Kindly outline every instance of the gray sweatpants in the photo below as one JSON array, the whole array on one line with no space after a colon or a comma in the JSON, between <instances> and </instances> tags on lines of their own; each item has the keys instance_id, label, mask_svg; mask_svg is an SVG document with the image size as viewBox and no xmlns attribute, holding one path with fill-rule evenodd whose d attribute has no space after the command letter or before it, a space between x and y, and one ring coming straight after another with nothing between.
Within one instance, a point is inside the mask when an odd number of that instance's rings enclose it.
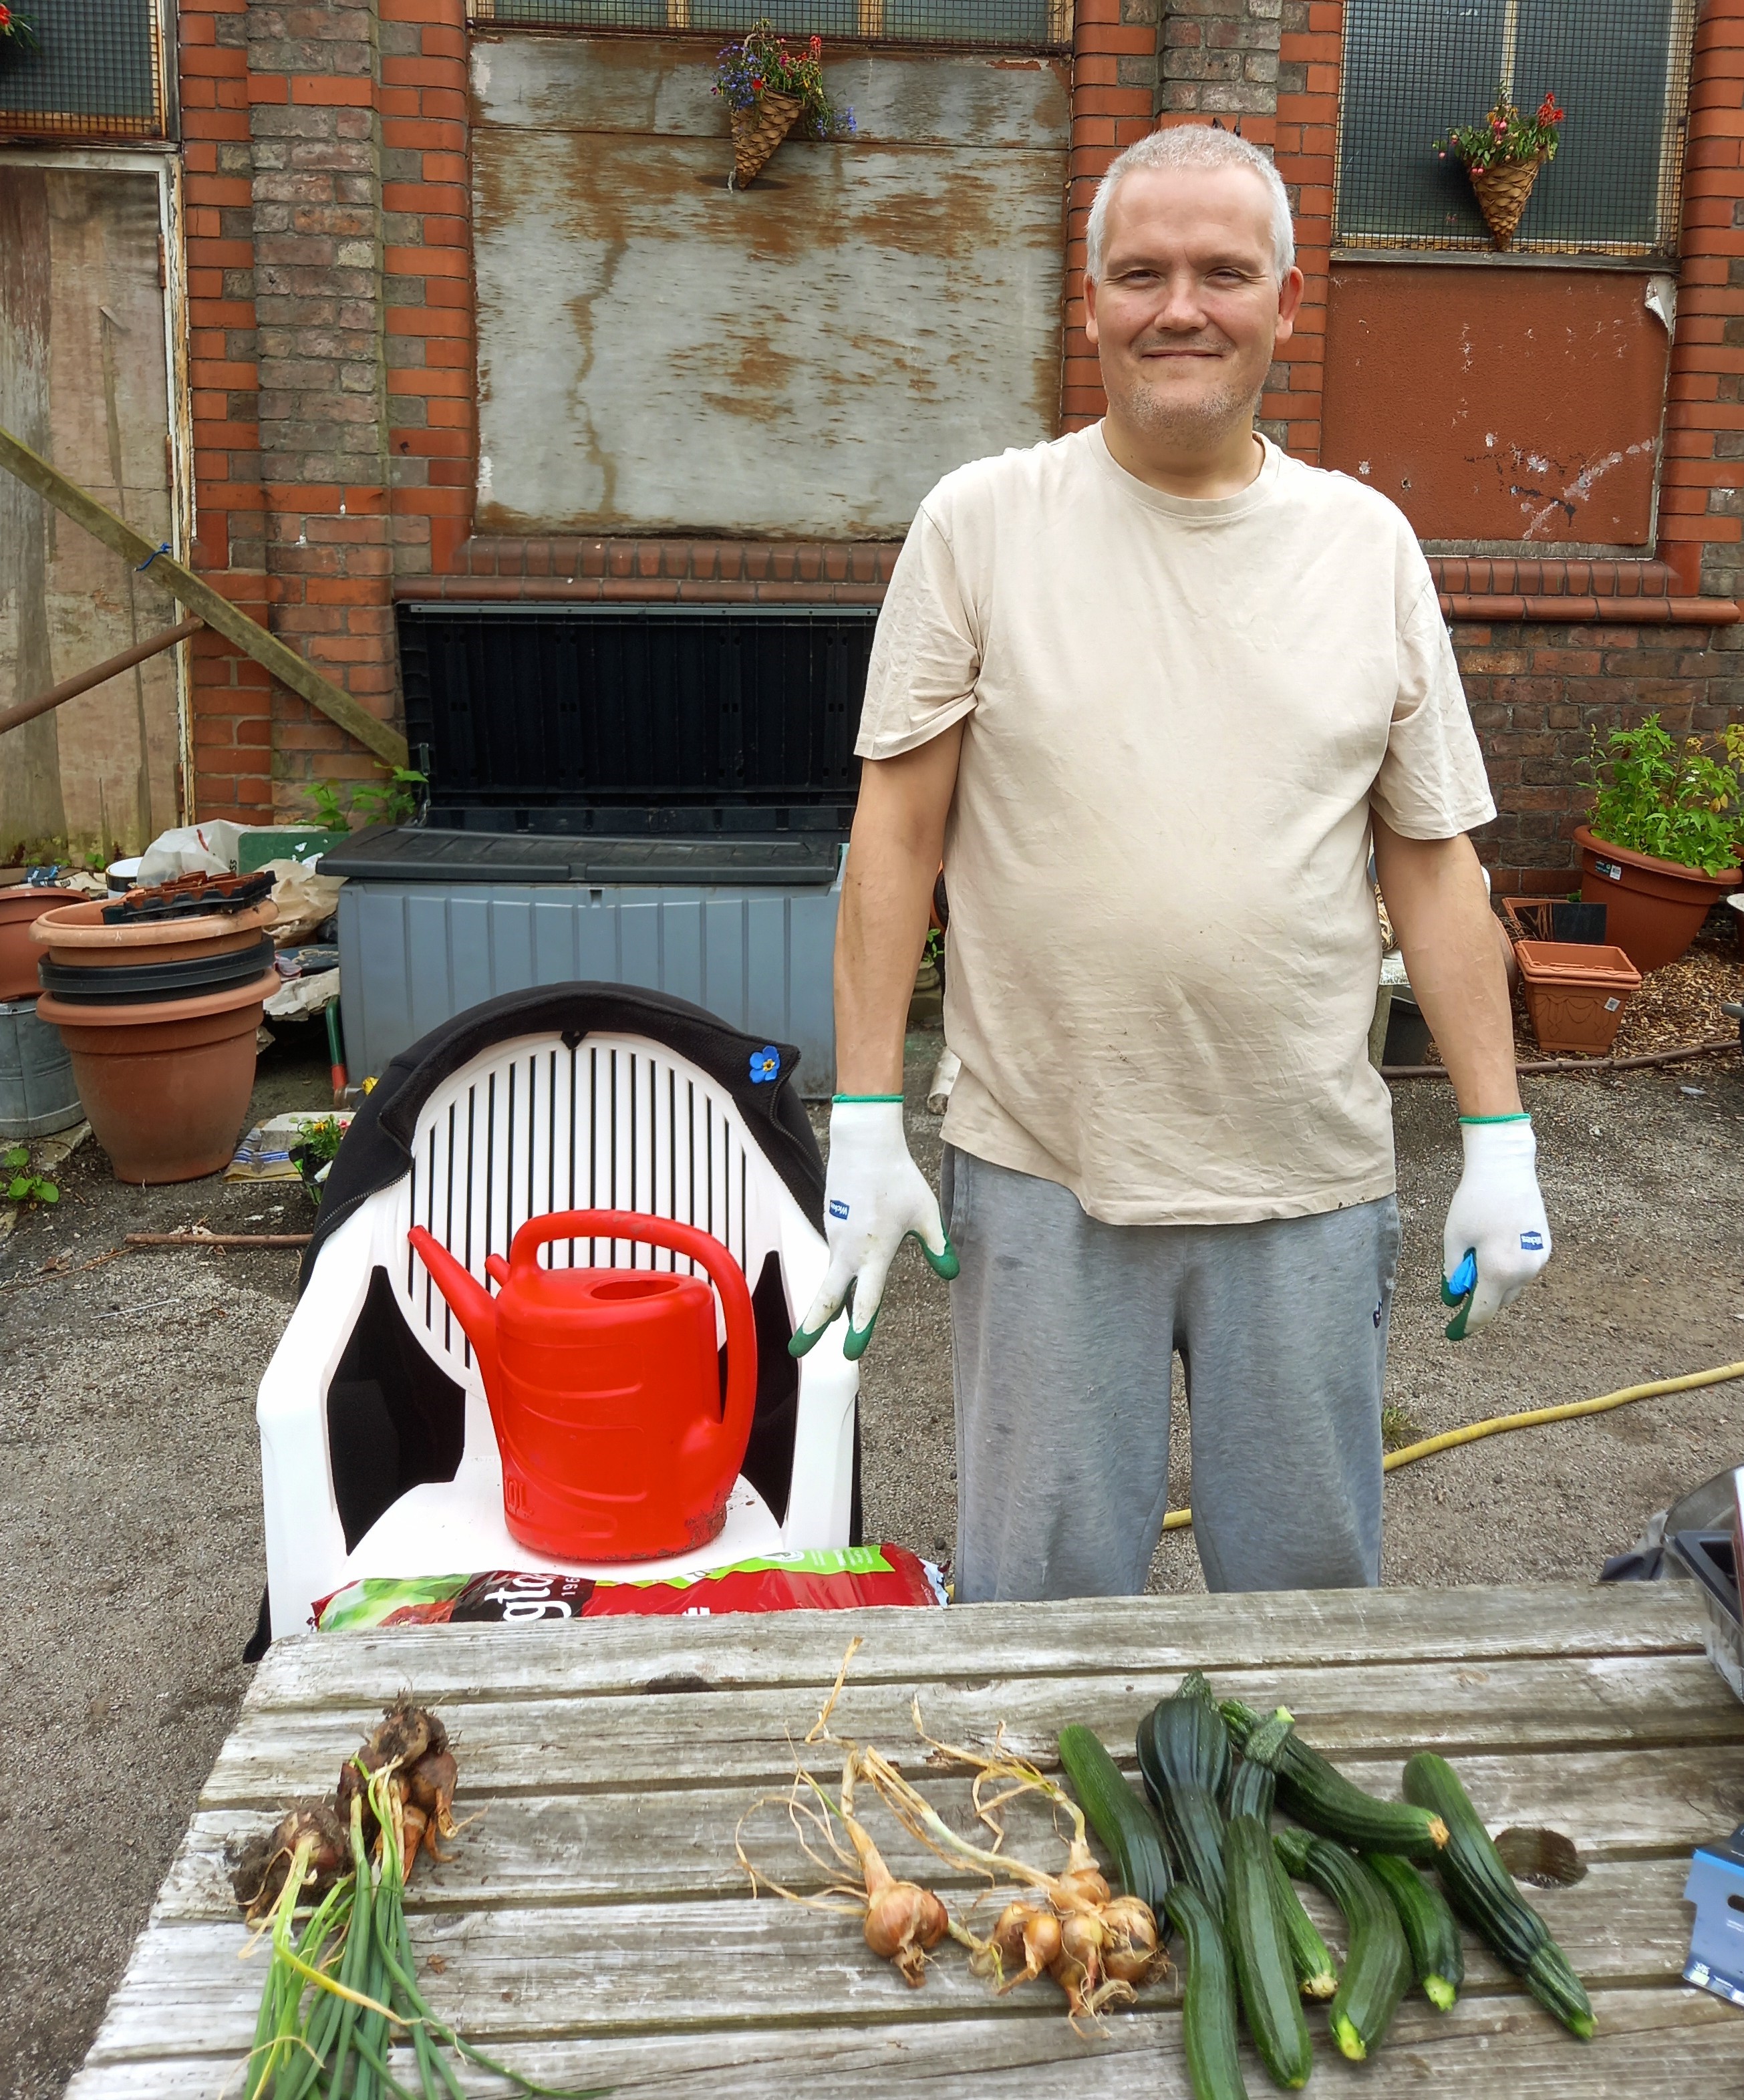
<instances>
[{"instance_id":1,"label":"gray sweatpants","mask_svg":"<svg viewBox=\"0 0 1744 2100\"><path fill-rule=\"evenodd\" d=\"M942 1207L962 1269L951 1287L959 1482L956 1595L965 1603L1141 1592L1168 1505L1172 1354L1182 1354L1190 1410L1193 1529L1207 1583L1212 1591L1373 1586L1379 1579L1382 1483L1381 1389L1399 1242L1397 1205L1391 1197L1317 1215L1227 1225L1112 1226L1091 1219L1066 1188L946 1148Z\"/></svg>"}]
</instances>

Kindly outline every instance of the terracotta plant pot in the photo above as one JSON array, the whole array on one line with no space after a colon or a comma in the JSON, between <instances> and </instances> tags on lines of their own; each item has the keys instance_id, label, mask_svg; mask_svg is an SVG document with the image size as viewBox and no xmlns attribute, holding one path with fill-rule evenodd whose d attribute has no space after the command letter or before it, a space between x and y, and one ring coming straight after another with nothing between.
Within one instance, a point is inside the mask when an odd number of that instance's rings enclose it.
<instances>
[{"instance_id":1,"label":"terracotta plant pot","mask_svg":"<svg viewBox=\"0 0 1744 2100\"><path fill-rule=\"evenodd\" d=\"M29 935L39 959L43 951L57 964L87 967L130 966L143 962L183 961L252 947L276 919L276 908L270 899L234 915L211 914L196 918L120 924L104 921L104 900L95 899L46 912L31 926Z\"/></svg>"},{"instance_id":2,"label":"terracotta plant pot","mask_svg":"<svg viewBox=\"0 0 1744 2100\"><path fill-rule=\"evenodd\" d=\"M1638 969L1646 973L1676 960L1687 951L1710 910L1739 886L1741 871L1734 867L1715 875L1627 849L1599 839L1583 825L1574 834L1582 857L1582 898L1608 906L1607 929L1610 942L1623 950Z\"/></svg>"},{"instance_id":3,"label":"terracotta plant pot","mask_svg":"<svg viewBox=\"0 0 1744 2100\"><path fill-rule=\"evenodd\" d=\"M98 1008L68 1005L45 993L38 1003L38 1017L57 1026L69 1053L84 1110L120 1181L145 1185L182 1181L217 1172L229 1162L247 1116L255 1068L255 1038L263 1002L280 981L270 970L253 983L192 999Z\"/></svg>"},{"instance_id":4,"label":"terracotta plant pot","mask_svg":"<svg viewBox=\"0 0 1744 2100\"><path fill-rule=\"evenodd\" d=\"M0 889L0 1003L34 998L38 990L37 971L38 951L32 944L30 928L41 915L75 901L77 893L59 889L20 885Z\"/></svg>"},{"instance_id":5,"label":"terracotta plant pot","mask_svg":"<svg viewBox=\"0 0 1744 2100\"><path fill-rule=\"evenodd\" d=\"M1528 1014L1539 1043L1546 1052L1600 1055L1608 1050L1621 1023L1624 1008L1642 981L1640 973L1620 947L1528 939L1516 943Z\"/></svg>"}]
</instances>

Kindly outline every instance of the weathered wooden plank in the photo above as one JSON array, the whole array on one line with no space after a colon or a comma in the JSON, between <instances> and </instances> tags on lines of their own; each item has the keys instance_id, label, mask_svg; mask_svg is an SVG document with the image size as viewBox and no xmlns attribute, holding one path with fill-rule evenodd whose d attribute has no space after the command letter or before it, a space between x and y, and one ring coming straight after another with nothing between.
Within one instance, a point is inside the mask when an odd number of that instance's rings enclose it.
<instances>
[{"instance_id":1,"label":"weathered wooden plank","mask_svg":"<svg viewBox=\"0 0 1744 2100\"><path fill-rule=\"evenodd\" d=\"M1054 435L1061 339L1061 198L1067 157L1063 132L1023 149L982 150L972 137L934 147L857 139L784 147L749 191L729 191L726 139L488 128L473 134L474 226L479 325L479 530L492 533L740 532L773 536L899 538L939 475L965 461Z\"/></svg>"},{"instance_id":2,"label":"weathered wooden plank","mask_svg":"<svg viewBox=\"0 0 1744 2100\"><path fill-rule=\"evenodd\" d=\"M731 1833L763 1790L757 1785L484 1800L463 1778L459 1812L481 1818L453 1845L452 1863L413 1882L414 1901L423 1908L551 1903L611 1903L632 1886L647 1898L734 1895L745 1882L731 1848ZM1546 1754L1461 1760L1461 1776L1493 1831L1510 1825L1548 1825L1570 1836L1588 1861L1657 1853L1681 1855L1737 1821L1744 1798L1744 1744L1676 1750L1575 1755ZM275 1810L210 1810L197 1814L160 1894L156 1915L166 1921L224 1920L232 1913L227 1852L276 1819ZM768 1810L749 1825L753 1854L793 1888L810 1889L821 1879L793 1851L779 1811ZM1015 1802L1007 1816L1008 1849L1040 1864L1061 1857L1043 1807ZM936 1858L878 1817L879 1841L894 1871L949 1882ZM925 1780L929 1799L956 1829L972 1830L967 1780ZM1363 1774L1384 1792L1397 1793L1397 1766L1382 1765Z\"/></svg>"},{"instance_id":3,"label":"weathered wooden plank","mask_svg":"<svg viewBox=\"0 0 1744 2100\"><path fill-rule=\"evenodd\" d=\"M0 468L9 471L106 546L139 568L148 565L158 585L391 766L404 766L408 762L406 739L386 723L371 714L295 651L243 612L214 588L102 504L8 431L0 428Z\"/></svg>"},{"instance_id":4,"label":"weathered wooden plank","mask_svg":"<svg viewBox=\"0 0 1744 2100\"><path fill-rule=\"evenodd\" d=\"M599 2038L579 2043L506 2047L502 2055L524 2075L561 2089L603 2085L641 2100L767 2100L770 2093L796 2091L837 2100L894 2100L894 2096L975 2094L977 2100L1191 2100L1174 2013L1114 2015L1093 2036L1076 2036L1065 2022L1039 2016L846 2029ZM1507 1998L1464 2000L1446 2016L1406 2005L1373 2060L1354 2066L1320 2045L1313 2089L1375 2096L1457 2095L1463 2100L1725 2100L1739 2093L1740 2024L1737 2011L1702 1992L1661 1989L1604 1994L1599 2035L1584 2048L1569 2040L1532 2006ZM235 2069L220 2060L181 2058L169 2062L90 2065L72 2081L66 2100L218 2100ZM1246 2067L1251 2093L1271 2090L1250 2050Z\"/></svg>"},{"instance_id":5,"label":"weathered wooden plank","mask_svg":"<svg viewBox=\"0 0 1744 2100\"><path fill-rule=\"evenodd\" d=\"M1309 1740L1333 1754L1403 1754L1427 1747L1455 1755L1524 1749L1592 1750L1744 1740L1744 1711L1702 1657L1638 1657L1470 1664L1219 1672L1216 1686L1263 1710L1287 1703ZM695 1785L790 1773L789 1737L803 1736L817 1710L815 1697L786 1691L501 1702L441 1701L470 1785L488 1793L535 1793L656 1784ZM1058 1728L1070 1719L1089 1724L1123 1749L1142 1713L1177 1679L1135 1672L1125 1678L931 1682L925 1688L924 1719L938 1738L971 1746L990 1743L1001 1722L1013 1749L1033 1759L1054 1758ZM371 1709L265 1710L249 1705L222 1750L201 1800L202 1807L264 1806L332 1783L338 1763L372 1724ZM900 1754L914 1743L908 1688L849 1681L832 1718L837 1732Z\"/></svg>"},{"instance_id":6,"label":"weathered wooden plank","mask_svg":"<svg viewBox=\"0 0 1744 2100\"><path fill-rule=\"evenodd\" d=\"M604 2085L641 2100L767 2100L770 2093L797 2091L834 2100L893 2100L893 2095L974 2095L991 2100L1191 2100L1174 2013L1128 2013L1109 2018L1094 2035L1076 2036L1065 2022L1038 2016L850 2029L599 2038L578 2043L506 2047L503 2057L526 2076L562 2089ZM1379 2100L1428 2093L1475 2100L1729 2100L1739 2092L1740 2019L1737 2011L1702 1992L1664 1989L1605 1993L1597 2037L1584 2048L1569 2040L1533 2007L1512 1998L1465 2000L1445 2016L1406 2004L1375 2058L1354 2066L1320 2045L1312 2089L1374 2095ZM68 2100L218 2100L231 2068L214 2060L185 2058L154 2064L109 2062L86 2068L68 2087ZM1251 2093L1272 2090L1251 2050L1246 2065Z\"/></svg>"},{"instance_id":7,"label":"weathered wooden plank","mask_svg":"<svg viewBox=\"0 0 1744 2100\"><path fill-rule=\"evenodd\" d=\"M954 1947L932 1962L923 1992L913 1992L865 1950L858 1920L766 1898L674 1904L621 1903L606 1908L543 1908L423 1914L414 1929L422 1984L435 2013L482 2043L617 2032L929 2018L953 2020L984 2016L992 2001ZM236 1959L247 1935L236 1923L152 1926L138 1944L92 2050L94 2061L181 2053L238 2054L248 2046L259 1999L261 1967ZM1688 1916L1679 1900L1687 1864L1675 1860L1599 1864L1574 1890L1543 1892L1538 1907L1589 1988L1648 1986L1676 1978L1688 1948ZM1490 1957L1472 1948L1466 1988L1474 1996L1517 1989ZM1045 1981L1000 2003L1019 2018L1060 2002ZM1145 2004L1176 2002L1179 1974L1144 1989Z\"/></svg>"},{"instance_id":8,"label":"weathered wooden plank","mask_svg":"<svg viewBox=\"0 0 1744 2100\"><path fill-rule=\"evenodd\" d=\"M1269 1593L1230 1599L1202 1595L1153 1596L911 1611L805 1612L678 1620L596 1620L558 1627L454 1626L296 1637L276 1642L254 1676L249 1709L358 1705L413 1683L427 1699L617 1695L682 1677L711 1689L830 1685L850 1639L863 1638L851 1668L854 1683L918 1684L940 1676L1058 1678L1225 1669L1271 1664L1307 1670L1324 1665L1702 1652L1705 1614L1693 1584L1667 1584Z\"/></svg>"}]
</instances>

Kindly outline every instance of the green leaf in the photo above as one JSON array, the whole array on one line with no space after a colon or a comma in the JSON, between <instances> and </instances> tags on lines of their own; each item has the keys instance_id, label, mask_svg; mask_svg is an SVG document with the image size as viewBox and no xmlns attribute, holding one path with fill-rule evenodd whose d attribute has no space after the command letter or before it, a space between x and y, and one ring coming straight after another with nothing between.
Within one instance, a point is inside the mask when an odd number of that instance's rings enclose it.
<instances>
[{"instance_id":1,"label":"green leaf","mask_svg":"<svg viewBox=\"0 0 1744 2100\"><path fill-rule=\"evenodd\" d=\"M16 1176L11 1181L7 1190L8 1200L15 1202L20 1202L26 1199L32 1192L33 1184L29 1178L25 1176Z\"/></svg>"},{"instance_id":2,"label":"green leaf","mask_svg":"<svg viewBox=\"0 0 1744 2100\"><path fill-rule=\"evenodd\" d=\"M16 1145L0 1154L0 1167L13 1170L22 1168L28 1164L29 1158L28 1148L23 1145Z\"/></svg>"},{"instance_id":3,"label":"green leaf","mask_svg":"<svg viewBox=\"0 0 1744 2100\"><path fill-rule=\"evenodd\" d=\"M57 1204L60 1198L60 1193L57 1185L51 1181L39 1179L35 1185L35 1193L39 1202L50 1205Z\"/></svg>"}]
</instances>

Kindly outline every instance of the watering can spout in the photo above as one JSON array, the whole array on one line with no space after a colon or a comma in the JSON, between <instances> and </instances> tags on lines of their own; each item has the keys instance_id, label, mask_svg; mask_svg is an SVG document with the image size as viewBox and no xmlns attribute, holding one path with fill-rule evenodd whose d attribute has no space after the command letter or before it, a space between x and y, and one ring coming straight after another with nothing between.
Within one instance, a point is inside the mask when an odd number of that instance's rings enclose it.
<instances>
[{"instance_id":1,"label":"watering can spout","mask_svg":"<svg viewBox=\"0 0 1744 2100\"><path fill-rule=\"evenodd\" d=\"M408 1234L411 1246L427 1268L440 1294L455 1314L472 1346L488 1400L494 1393L498 1368L497 1308L495 1301L466 1268L425 1229L413 1225Z\"/></svg>"}]
</instances>

